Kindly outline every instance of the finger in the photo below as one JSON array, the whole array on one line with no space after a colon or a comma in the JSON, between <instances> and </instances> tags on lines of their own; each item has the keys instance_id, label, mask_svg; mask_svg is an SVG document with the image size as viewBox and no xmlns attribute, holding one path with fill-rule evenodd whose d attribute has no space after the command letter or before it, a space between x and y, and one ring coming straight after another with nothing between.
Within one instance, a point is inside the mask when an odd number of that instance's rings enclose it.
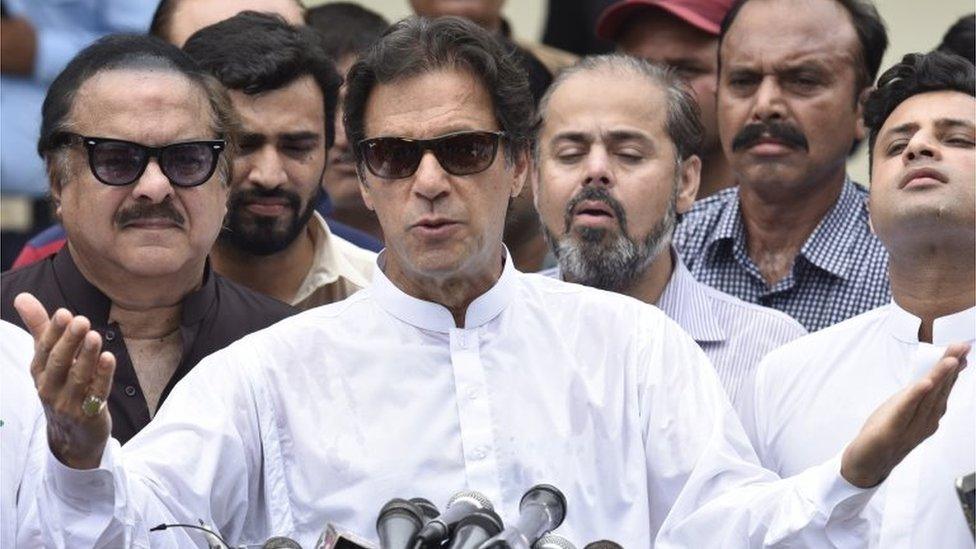
<instances>
[{"instance_id":1,"label":"finger","mask_svg":"<svg viewBox=\"0 0 976 549\"><path fill-rule=\"evenodd\" d=\"M93 379L90 386L89 393L103 398L107 400L110 395L116 362L114 355L110 352L105 351L98 356L98 361L94 371Z\"/></svg>"},{"instance_id":2,"label":"finger","mask_svg":"<svg viewBox=\"0 0 976 549\"><path fill-rule=\"evenodd\" d=\"M35 384L40 385L39 378L46 370L49 357L51 351L62 336L73 316L66 309L58 309L55 313L38 339L35 339L35 352L30 369L35 380Z\"/></svg>"},{"instance_id":3,"label":"finger","mask_svg":"<svg viewBox=\"0 0 976 549\"><path fill-rule=\"evenodd\" d=\"M955 343L948 346L945 351L943 357L952 357L961 360L969 353L971 346L965 343Z\"/></svg>"},{"instance_id":4,"label":"finger","mask_svg":"<svg viewBox=\"0 0 976 549\"><path fill-rule=\"evenodd\" d=\"M957 376L959 361L953 357L945 357L940 360L925 377L932 385L932 389L927 393L919 404L916 414L917 420L924 423L923 429L927 429L933 420L937 422L944 411L945 402Z\"/></svg>"},{"instance_id":5,"label":"finger","mask_svg":"<svg viewBox=\"0 0 976 549\"><path fill-rule=\"evenodd\" d=\"M69 399L80 403L89 394L99 357L102 343L101 337L96 331L88 331L84 337L78 355L68 373L65 385L65 390ZM95 396L104 396L99 393Z\"/></svg>"},{"instance_id":6,"label":"finger","mask_svg":"<svg viewBox=\"0 0 976 549\"><path fill-rule=\"evenodd\" d=\"M14 300L14 306L24 324L36 341L41 337L50 321L50 317L42 303L30 293L19 293Z\"/></svg>"},{"instance_id":7,"label":"finger","mask_svg":"<svg viewBox=\"0 0 976 549\"><path fill-rule=\"evenodd\" d=\"M77 316L71 320L61 336L50 352L45 369L45 381L46 391L59 391L65 384L67 375L79 350L80 345L90 328L90 322L83 316Z\"/></svg>"}]
</instances>

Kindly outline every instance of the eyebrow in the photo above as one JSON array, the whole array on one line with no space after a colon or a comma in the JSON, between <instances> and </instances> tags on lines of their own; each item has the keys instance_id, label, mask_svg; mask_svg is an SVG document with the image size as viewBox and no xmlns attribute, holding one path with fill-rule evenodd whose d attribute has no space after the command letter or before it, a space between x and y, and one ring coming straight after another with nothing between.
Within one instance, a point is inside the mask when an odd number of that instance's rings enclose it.
<instances>
[{"instance_id":1,"label":"eyebrow","mask_svg":"<svg viewBox=\"0 0 976 549\"><path fill-rule=\"evenodd\" d=\"M318 133L310 131L300 131L298 132L287 132L277 135L280 139L292 141L317 140L321 137Z\"/></svg>"},{"instance_id":2,"label":"eyebrow","mask_svg":"<svg viewBox=\"0 0 976 549\"><path fill-rule=\"evenodd\" d=\"M613 142L632 140L636 140L648 143L652 142L651 138L642 132L631 130L611 130L602 134L606 140ZM593 139L590 133L577 131L564 131L556 134L551 140L552 142L561 141L568 141L576 143L591 143Z\"/></svg>"}]
</instances>

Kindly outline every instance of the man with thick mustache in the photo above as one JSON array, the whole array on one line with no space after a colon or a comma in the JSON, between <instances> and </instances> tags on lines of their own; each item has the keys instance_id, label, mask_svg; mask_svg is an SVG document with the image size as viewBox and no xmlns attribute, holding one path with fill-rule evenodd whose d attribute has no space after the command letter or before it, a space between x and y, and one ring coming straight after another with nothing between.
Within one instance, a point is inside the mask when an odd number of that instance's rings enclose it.
<instances>
[{"instance_id":1,"label":"man with thick mustache","mask_svg":"<svg viewBox=\"0 0 976 549\"><path fill-rule=\"evenodd\" d=\"M186 547L203 541L196 531L173 529L150 533L154 524L204 522L217 528L231 545L259 546L271 535L287 535L310 548L328 521L375 541L377 510L391 498L418 495L440 503L461 487L483 492L507 521L516 516L524 489L542 481L561 487L572 509L559 531L575 540L613 539L626 547L664 547L821 546L856 534L858 512L892 468L933 429L960 363L950 352L910 391L886 402L841 455L785 480L762 468L706 357L692 340L658 310L635 299L516 270L502 240L506 208L527 177L534 105L524 74L488 32L459 18L410 18L395 25L351 68L345 114L346 131L357 147L364 199L378 214L387 243L369 287L343 301L308 310L213 354L181 383L149 427L123 448L108 437L109 412L86 414L86 395L103 395L114 363L83 317L50 319L29 301L17 300L42 351L34 355L33 372L50 428L39 509L54 519L33 525L48 545Z\"/></svg>"},{"instance_id":2,"label":"man with thick mustache","mask_svg":"<svg viewBox=\"0 0 976 549\"><path fill-rule=\"evenodd\" d=\"M877 73L887 42L884 26L874 7L862 0L740 0L723 20L719 44L718 122L720 138L739 185L697 203L677 227L675 245L695 278L731 295L788 313L812 332L888 302L887 253L868 227L867 192L846 177L846 159L854 143L864 137L861 119L863 97Z\"/></svg>"},{"instance_id":3,"label":"man with thick mustache","mask_svg":"<svg viewBox=\"0 0 976 549\"><path fill-rule=\"evenodd\" d=\"M314 210L324 192L321 183L327 162L327 152L334 139L335 114L340 78L312 28L291 26L278 15L246 11L196 32L183 44L184 51L225 85L242 124L240 151L235 161L227 219L211 255L216 271L249 288L304 309L344 299L369 284L376 255L332 234L323 217Z\"/></svg>"},{"instance_id":4,"label":"man with thick mustache","mask_svg":"<svg viewBox=\"0 0 976 549\"><path fill-rule=\"evenodd\" d=\"M98 333L117 364L110 390L87 403L96 412L106 399L113 418L111 433L123 443L145 426L173 388L202 358L253 331L270 325L292 313L289 307L222 278L211 270L207 256L218 234L226 207L230 172L236 140L236 118L221 86L174 46L148 36L106 38L80 53L51 85L45 102L38 150L47 164L52 194L67 235L67 244L56 255L24 268L4 273L0 279L0 315L2 319L30 329L13 308L14 297L25 291L35 295L24 297L54 314L55 323L73 314L87 317L85 328Z\"/></svg>"},{"instance_id":5,"label":"man with thick mustache","mask_svg":"<svg viewBox=\"0 0 976 549\"><path fill-rule=\"evenodd\" d=\"M701 169L700 150L703 132L694 99L676 75L641 59L617 55L587 58L561 73L541 101L536 150L537 176L534 180L536 201L548 242L560 265L552 273L566 280L621 293L658 306L695 340L710 359L734 407L739 411L740 389L760 359L771 350L807 332L796 321L781 312L742 301L695 280L670 245L678 214L690 209L699 187Z\"/></svg>"}]
</instances>

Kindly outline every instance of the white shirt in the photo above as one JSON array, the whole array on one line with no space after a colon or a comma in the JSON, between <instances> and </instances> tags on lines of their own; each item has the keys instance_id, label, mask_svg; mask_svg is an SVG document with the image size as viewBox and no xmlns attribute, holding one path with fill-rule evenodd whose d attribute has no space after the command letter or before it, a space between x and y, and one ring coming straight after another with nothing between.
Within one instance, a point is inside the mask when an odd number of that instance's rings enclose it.
<instances>
[{"instance_id":1,"label":"white shirt","mask_svg":"<svg viewBox=\"0 0 976 549\"><path fill-rule=\"evenodd\" d=\"M777 310L750 303L724 293L696 280L678 255L672 251L673 272L656 305L698 343L712 364L734 408L738 413L742 412L742 389L760 361L768 352L807 333L805 329L793 318ZM560 270L556 267L541 274L561 278Z\"/></svg>"},{"instance_id":2,"label":"white shirt","mask_svg":"<svg viewBox=\"0 0 976 549\"><path fill-rule=\"evenodd\" d=\"M371 278L377 255L371 251L363 249L331 233L325 220L318 212L314 212L309 221L307 228L314 244L314 254L312 266L296 293L290 304L303 310L344 299L368 285Z\"/></svg>"},{"instance_id":3,"label":"white shirt","mask_svg":"<svg viewBox=\"0 0 976 549\"><path fill-rule=\"evenodd\" d=\"M447 308L406 295L377 269L371 286L344 301L307 311L247 337L203 360L174 390L151 423L123 448L111 440L98 469L81 471L65 468L49 453L40 513L52 519L43 532L51 546L147 544L176 548L203 542L197 534L174 529L150 534L147 528L162 522L204 522L218 528L231 543L259 545L271 535L288 535L309 548L329 521L373 541L377 512L389 498L424 496L443 508L452 492L474 488L489 497L505 520L513 521L524 490L544 481L562 488L569 502L568 518L558 531L581 546L596 539L612 539L629 548L650 546L660 530L659 547L732 547L789 540L812 547L847 538L850 522L874 491L856 489L841 478L837 459L783 482L757 465L755 454L711 367L697 345L658 310L633 299L514 270L510 257L498 282L468 306L464 328L457 328Z\"/></svg>"},{"instance_id":4,"label":"white shirt","mask_svg":"<svg viewBox=\"0 0 976 549\"><path fill-rule=\"evenodd\" d=\"M871 413L887 399L928 372L937 362L950 342L973 342L976 335L976 308L934 320L932 345L918 341L919 319L892 303L802 338L770 354L757 369L754 395L755 403L744 422L763 464L782 475L791 475L838 453L852 440ZM976 375L972 350L968 356L969 367L960 373L937 432L915 449L896 467L864 512L871 524L864 543L877 548L934 548L973 547L973 538L967 527L954 486L956 477L976 471Z\"/></svg>"},{"instance_id":5,"label":"white shirt","mask_svg":"<svg viewBox=\"0 0 976 549\"><path fill-rule=\"evenodd\" d=\"M26 508L22 503L33 498L33 480L37 478L42 466L47 445L44 427L44 414L29 370L34 351L34 340L28 333L11 323L0 320L0 398L0 493L0 547L15 547L19 524L23 522Z\"/></svg>"}]
</instances>

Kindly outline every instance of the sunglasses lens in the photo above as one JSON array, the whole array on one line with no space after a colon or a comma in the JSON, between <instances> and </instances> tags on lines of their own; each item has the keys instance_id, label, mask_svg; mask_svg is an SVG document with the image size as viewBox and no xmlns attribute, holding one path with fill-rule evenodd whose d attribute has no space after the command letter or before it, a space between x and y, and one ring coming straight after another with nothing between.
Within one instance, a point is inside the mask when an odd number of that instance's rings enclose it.
<instances>
[{"instance_id":1,"label":"sunglasses lens","mask_svg":"<svg viewBox=\"0 0 976 549\"><path fill-rule=\"evenodd\" d=\"M109 185L127 185L136 179L144 168L146 160L144 151L138 147L128 143L118 142L103 142L94 146L91 153L91 167L98 179Z\"/></svg>"},{"instance_id":2,"label":"sunglasses lens","mask_svg":"<svg viewBox=\"0 0 976 549\"><path fill-rule=\"evenodd\" d=\"M194 186L204 183L212 174L215 168L217 157L211 145L207 143L186 143L167 146L163 151L159 160L162 170L172 183L178 186Z\"/></svg>"},{"instance_id":3,"label":"sunglasses lens","mask_svg":"<svg viewBox=\"0 0 976 549\"><path fill-rule=\"evenodd\" d=\"M442 138L435 144L435 153L442 167L448 172L454 175L469 175L486 170L493 162L497 152L498 138L496 134L484 132L470 132Z\"/></svg>"},{"instance_id":4,"label":"sunglasses lens","mask_svg":"<svg viewBox=\"0 0 976 549\"><path fill-rule=\"evenodd\" d=\"M363 156L368 169L376 176L389 179L398 179L408 177L416 171L421 158L421 150L416 143L397 138L377 138L365 141L363 145Z\"/></svg>"}]
</instances>

